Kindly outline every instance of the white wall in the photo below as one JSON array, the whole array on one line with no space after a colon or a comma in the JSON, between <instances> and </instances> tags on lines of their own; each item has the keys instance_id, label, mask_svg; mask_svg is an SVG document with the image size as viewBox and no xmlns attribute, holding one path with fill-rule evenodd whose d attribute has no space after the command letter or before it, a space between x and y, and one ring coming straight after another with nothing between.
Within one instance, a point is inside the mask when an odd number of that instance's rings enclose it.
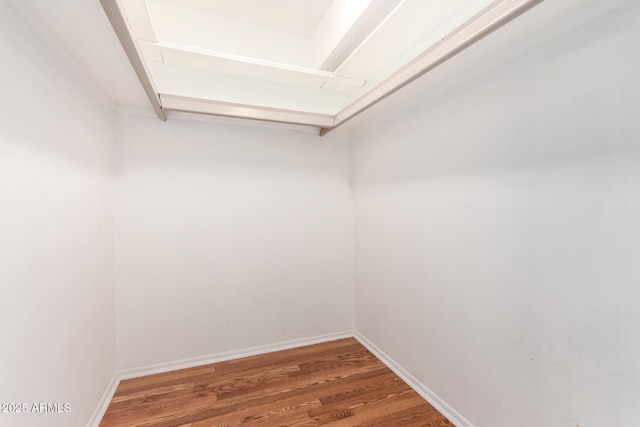
<instances>
[{"instance_id":1,"label":"white wall","mask_svg":"<svg viewBox=\"0 0 640 427\"><path fill-rule=\"evenodd\" d=\"M194 121L176 120L162 122L153 117L122 114L117 117L116 285L117 289L119 369L150 365L353 329L353 208L350 177L351 149L349 138L338 136L320 140L315 133L249 128Z\"/></svg>"},{"instance_id":2,"label":"white wall","mask_svg":"<svg viewBox=\"0 0 640 427\"><path fill-rule=\"evenodd\" d=\"M640 7L635 0L548 0L520 20L431 74L420 105L359 134L355 151L356 249L354 254L350 140L337 134L319 140L314 134L178 120L162 123L154 117L119 114L114 125L111 112L95 101L44 45L0 2L0 78L5 82L0 112L0 324L5 327L0 354L0 402L71 402L71 414L0 414L0 425L84 426L115 370L115 299L117 303L118 368L125 369L352 329L354 257L356 261L356 328L477 426L634 426L640 417L640 288L636 285L640 276L640 146L640 59L634 54L640 34ZM116 212L114 249L112 140L116 141ZM517 28L530 30L530 35L512 37Z\"/></svg>"},{"instance_id":3,"label":"white wall","mask_svg":"<svg viewBox=\"0 0 640 427\"><path fill-rule=\"evenodd\" d=\"M115 371L115 297L113 281L113 167L112 162L113 114L99 102L92 98L51 51L0 0L0 80L2 84L2 101L0 105L0 293L0 402L17 403L53 403L71 403L71 412L66 414L0 414L0 426L85 426Z\"/></svg>"},{"instance_id":4,"label":"white wall","mask_svg":"<svg viewBox=\"0 0 640 427\"><path fill-rule=\"evenodd\" d=\"M411 89L422 104L356 136L355 152L356 232L356 328L477 427L636 426L640 417L640 99L640 4L636 1L557 1L548 1L435 73L423 94ZM517 28L529 28L529 35L516 38ZM480 58L470 65L464 57ZM451 80L460 83L441 90ZM486 68L476 76L468 71Z\"/></svg>"}]
</instances>

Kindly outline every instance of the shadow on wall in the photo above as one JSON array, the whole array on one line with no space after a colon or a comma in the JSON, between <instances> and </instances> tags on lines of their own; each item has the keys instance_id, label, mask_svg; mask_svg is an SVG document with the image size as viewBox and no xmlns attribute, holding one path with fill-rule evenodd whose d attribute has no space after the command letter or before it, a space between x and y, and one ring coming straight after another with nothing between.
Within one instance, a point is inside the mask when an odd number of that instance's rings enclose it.
<instances>
[{"instance_id":1,"label":"shadow on wall","mask_svg":"<svg viewBox=\"0 0 640 427\"><path fill-rule=\"evenodd\" d=\"M119 147L118 153L126 152L126 156L119 155L119 159L127 159L118 162L116 171L121 172L126 169L142 167L165 167L169 169L196 170L214 169L220 171L239 171L250 172L254 170L271 171L275 173L292 172L324 171L338 177L349 185L350 156L345 156L345 145L351 144L349 136L337 134L321 139L317 134L297 131L246 127L229 125L219 125L193 120L172 120L162 123L157 118L141 116L131 117L125 114L119 114L117 121Z\"/></svg>"}]
</instances>

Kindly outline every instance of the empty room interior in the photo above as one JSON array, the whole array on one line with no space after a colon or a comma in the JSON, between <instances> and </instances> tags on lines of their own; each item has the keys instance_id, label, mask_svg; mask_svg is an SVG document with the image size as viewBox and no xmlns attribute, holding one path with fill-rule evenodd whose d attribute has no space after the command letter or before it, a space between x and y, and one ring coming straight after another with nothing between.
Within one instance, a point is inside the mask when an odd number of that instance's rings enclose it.
<instances>
[{"instance_id":1,"label":"empty room interior","mask_svg":"<svg viewBox=\"0 0 640 427\"><path fill-rule=\"evenodd\" d=\"M636 427L640 425L640 0L0 0L0 74L3 85L0 113L0 427L291 427L295 426L360 427Z\"/></svg>"}]
</instances>

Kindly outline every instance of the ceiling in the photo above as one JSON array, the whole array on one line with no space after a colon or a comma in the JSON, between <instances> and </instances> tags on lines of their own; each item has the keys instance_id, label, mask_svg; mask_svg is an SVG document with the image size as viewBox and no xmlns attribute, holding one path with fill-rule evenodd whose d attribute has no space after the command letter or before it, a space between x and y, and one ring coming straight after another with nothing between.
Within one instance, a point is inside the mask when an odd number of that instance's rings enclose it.
<instances>
[{"instance_id":1,"label":"ceiling","mask_svg":"<svg viewBox=\"0 0 640 427\"><path fill-rule=\"evenodd\" d=\"M462 49L530 8L542 0L140 0L67 0L60 2L45 0L10 0L14 7L69 62L80 77L98 88L103 97L123 106L155 106L161 118L168 111L183 111L317 126L328 131L345 122ZM109 3L119 13L122 25L118 31L118 17L108 13ZM136 76L127 60L135 66Z\"/></svg>"},{"instance_id":2,"label":"ceiling","mask_svg":"<svg viewBox=\"0 0 640 427\"><path fill-rule=\"evenodd\" d=\"M161 0L166 3L199 11L208 14L220 16L238 21L242 21L272 29L304 36L310 36L320 22L333 0L231 0Z\"/></svg>"}]
</instances>

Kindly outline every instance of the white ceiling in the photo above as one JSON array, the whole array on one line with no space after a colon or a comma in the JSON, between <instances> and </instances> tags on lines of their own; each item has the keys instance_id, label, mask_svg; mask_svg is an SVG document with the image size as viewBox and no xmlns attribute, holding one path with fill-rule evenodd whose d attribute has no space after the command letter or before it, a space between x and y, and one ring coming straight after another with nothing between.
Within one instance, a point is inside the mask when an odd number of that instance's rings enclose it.
<instances>
[{"instance_id":1,"label":"white ceiling","mask_svg":"<svg viewBox=\"0 0 640 427\"><path fill-rule=\"evenodd\" d=\"M167 100L187 97L201 101L271 109L290 110L307 114L335 116L463 24L491 4L518 3L524 0L443 0L437 1L415 0L233 0L116 0L127 23L129 35L137 46L137 54L145 62L148 78L163 107L174 108ZM200 111L194 104L191 111Z\"/></svg>"},{"instance_id":2,"label":"white ceiling","mask_svg":"<svg viewBox=\"0 0 640 427\"><path fill-rule=\"evenodd\" d=\"M334 0L205 0L157 0L170 4L232 19L304 36L311 36L329 7Z\"/></svg>"},{"instance_id":3,"label":"white ceiling","mask_svg":"<svg viewBox=\"0 0 640 427\"><path fill-rule=\"evenodd\" d=\"M143 25L137 44L147 61L156 92L166 94L168 99L182 96L277 110L281 109L320 115L321 122L367 94L368 90L432 45L493 0L150 0L117 0L124 4L143 4L143 15L150 11L148 26ZM51 47L60 54L79 77L116 105L148 108L150 104L98 0L8 0ZM324 70L322 62L334 64L333 69L344 70L347 75ZM183 19L174 22L170 18L180 12ZM216 24L209 32L205 31L212 19Z\"/></svg>"}]
</instances>

